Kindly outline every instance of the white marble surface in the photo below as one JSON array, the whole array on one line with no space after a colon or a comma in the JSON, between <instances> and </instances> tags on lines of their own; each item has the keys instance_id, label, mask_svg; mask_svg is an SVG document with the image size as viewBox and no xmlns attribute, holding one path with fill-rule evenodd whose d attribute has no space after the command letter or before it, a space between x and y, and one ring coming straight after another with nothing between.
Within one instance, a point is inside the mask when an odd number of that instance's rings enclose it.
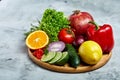
<instances>
[{"instance_id":1,"label":"white marble surface","mask_svg":"<svg viewBox=\"0 0 120 80\"><path fill-rule=\"evenodd\" d=\"M0 80L59 80L57 79L64 80L120 80L120 61L119 63L120 57L120 41L119 43L120 38L119 33L120 35L120 4L120 0L70 0L1 0L0 3ZM114 34L115 40L115 44L114 48L112 52L113 53L112 57L108 63L106 65L99 69L91 72L74 74L60 73L50 71L42 68L33 63L28 57L27 53L27 49L24 42L24 32L28 31L31 26L30 27L31 22L33 24L37 24L37 19L41 19L43 13L46 8L53 8L64 12L66 16L70 15L71 14L73 10L79 9L82 11L86 11L90 12L93 16L97 23L101 24L108 23L112 25L113 27Z\"/></svg>"}]
</instances>

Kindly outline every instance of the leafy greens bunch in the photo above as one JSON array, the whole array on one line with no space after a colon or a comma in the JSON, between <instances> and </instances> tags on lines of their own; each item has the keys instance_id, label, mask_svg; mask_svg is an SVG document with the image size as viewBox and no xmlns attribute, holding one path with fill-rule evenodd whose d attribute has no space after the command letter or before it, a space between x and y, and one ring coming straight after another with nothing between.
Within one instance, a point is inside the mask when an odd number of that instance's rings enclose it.
<instances>
[{"instance_id":1,"label":"leafy greens bunch","mask_svg":"<svg viewBox=\"0 0 120 80\"><path fill-rule=\"evenodd\" d=\"M57 41L58 41L58 34L60 30L61 29L67 27L69 27L69 22L67 18L65 17L63 12L57 11L54 9L46 9L43 15L41 22L39 20L39 25L37 26L32 26L31 30L29 32L25 33L27 37L31 32L32 32L36 30L41 30L45 31L48 35L50 40L50 42Z\"/></svg>"}]
</instances>

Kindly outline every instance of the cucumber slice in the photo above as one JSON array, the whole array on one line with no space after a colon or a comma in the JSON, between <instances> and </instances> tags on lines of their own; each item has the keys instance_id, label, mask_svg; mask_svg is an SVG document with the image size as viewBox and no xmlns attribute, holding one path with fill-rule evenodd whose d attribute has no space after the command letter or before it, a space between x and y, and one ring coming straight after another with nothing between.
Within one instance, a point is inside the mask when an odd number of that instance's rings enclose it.
<instances>
[{"instance_id":1,"label":"cucumber slice","mask_svg":"<svg viewBox=\"0 0 120 80\"><path fill-rule=\"evenodd\" d=\"M69 58L68 52L63 52L62 55L62 57L54 64L59 65L61 66L66 64Z\"/></svg>"},{"instance_id":2,"label":"cucumber slice","mask_svg":"<svg viewBox=\"0 0 120 80\"><path fill-rule=\"evenodd\" d=\"M62 53L60 52L56 52L56 56L49 62L47 63L53 64L57 61L62 57Z\"/></svg>"},{"instance_id":3,"label":"cucumber slice","mask_svg":"<svg viewBox=\"0 0 120 80\"><path fill-rule=\"evenodd\" d=\"M45 62L49 62L51 60L56 56L56 52L49 52L48 54L44 54L41 59L41 61Z\"/></svg>"}]
</instances>

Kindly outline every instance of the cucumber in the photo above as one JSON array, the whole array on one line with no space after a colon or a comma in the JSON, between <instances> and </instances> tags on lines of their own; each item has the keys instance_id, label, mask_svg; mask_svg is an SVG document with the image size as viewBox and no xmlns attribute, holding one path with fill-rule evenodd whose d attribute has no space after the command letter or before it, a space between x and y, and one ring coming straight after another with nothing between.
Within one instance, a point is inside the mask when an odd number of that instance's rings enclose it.
<instances>
[{"instance_id":1,"label":"cucumber","mask_svg":"<svg viewBox=\"0 0 120 80\"><path fill-rule=\"evenodd\" d=\"M71 67L75 67L75 68L80 65L80 59L74 47L70 44L66 44L67 51L69 55L69 61L68 62Z\"/></svg>"},{"instance_id":2,"label":"cucumber","mask_svg":"<svg viewBox=\"0 0 120 80\"><path fill-rule=\"evenodd\" d=\"M56 52L56 56L49 62L47 63L54 64L62 57L62 53L60 52Z\"/></svg>"},{"instance_id":3,"label":"cucumber","mask_svg":"<svg viewBox=\"0 0 120 80\"><path fill-rule=\"evenodd\" d=\"M41 59L41 61L45 62L49 62L50 61L56 56L56 52L49 52L48 54L44 54Z\"/></svg>"},{"instance_id":4,"label":"cucumber","mask_svg":"<svg viewBox=\"0 0 120 80\"><path fill-rule=\"evenodd\" d=\"M56 65L57 65L61 66L66 64L69 58L68 52L63 52L62 54L61 52L62 56L56 63Z\"/></svg>"}]
</instances>

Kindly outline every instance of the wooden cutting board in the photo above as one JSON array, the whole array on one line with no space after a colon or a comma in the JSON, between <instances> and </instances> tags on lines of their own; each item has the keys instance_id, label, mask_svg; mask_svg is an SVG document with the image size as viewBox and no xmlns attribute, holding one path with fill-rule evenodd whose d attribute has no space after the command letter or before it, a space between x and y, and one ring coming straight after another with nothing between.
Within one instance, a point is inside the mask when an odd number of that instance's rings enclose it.
<instances>
[{"instance_id":1,"label":"wooden cutting board","mask_svg":"<svg viewBox=\"0 0 120 80\"><path fill-rule=\"evenodd\" d=\"M71 73L80 73L87 72L98 69L99 68L103 66L108 62L111 57L112 53L111 52L108 54L103 54L103 56L101 60L95 65L92 66L83 64L82 63L76 68L71 67L67 64L66 64L63 66L52 65L48 63L43 62L39 60L35 57L33 55L31 51L30 50L29 48L28 50L28 54L32 61L36 63L38 65L46 69L58 72Z\"/></svg>"}]
</instances>

